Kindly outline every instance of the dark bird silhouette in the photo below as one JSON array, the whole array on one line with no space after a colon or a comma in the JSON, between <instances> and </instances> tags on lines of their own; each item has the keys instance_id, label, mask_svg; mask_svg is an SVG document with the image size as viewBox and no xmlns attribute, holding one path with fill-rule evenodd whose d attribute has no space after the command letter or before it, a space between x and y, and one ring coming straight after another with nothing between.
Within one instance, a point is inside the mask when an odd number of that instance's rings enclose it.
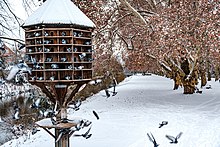
<instances>
[{"instance_id":1,"label":"dark bird silhouette","mask_svg":"<svg viewBox=\"0 0 220 147\"><path fill-rule=\"evenodd\" d=\"M81 129L85 127L87 127L92 124L92 122L84 119L82 121L81 119L73 129L70 130L75 131L79 131Z\"/></svg>"},{"instance_id":2,"label":"dark bird silhouette","mask_svg":"<svg viewBox=\"0 0 220 147\"><path fill-rule=\"evenodd\" d=\"M93 113L97 119L98 121L99 117L98 114L93 110Z\"/></svg>"},{"instance_id":3,"label":"dark bird silhouette","mask_svg":"<svg viewBox=\"0 0 220 147\"><path fill-rule=\"evenodd\" d=\"M92 124L92 122L87 120L84 122L84 126L87 127Z\"/></svg>"},{"instance_id":4,"label":"dark bird silhouette","mask_svg":"<svg viewBox=\"0 0 220 147\"><path fill-rule=\"evenodd\" d=\"M160 145L158 144L157 143L153 135L152 136L152 132L151 134L150 132L151 136L147 133L147 135L150 141L153 143L154 147L158 147Z\"/></svg>"},{"instance_id":5,"label":"dark bird silhouette","mask_svg":"<svg viewBox=\"0 0 220 147\"><path fill-rule=\"evenodd\" d=\"M84 126L84 122L85 121L81 120L80 121L75 127L77 131L83 128Z\"/></svg>"},{"instance_id":6,"label":"dark bird silhouette","mask_svg":"<svg viewBox=\"0 0 220 147\"><path fill-rule=\"evenodd\" d=\"M91 129L91 127L83 134L76 134L73 136L80 137L81 136L87 139L91 137L92 135L93 134L89 134L89 133Z\"/></svg>"},{"instance_id":7,"label":"dark bird silhouette","mask_svg":"<svg viewBox=\"0 0 220 147\"><path fill-rule=\"evenodd\" d=\"M79 107L80 107L82 103L81 100L76 100L78 101L75 101L70 105L67 107L70 108L76 111L80 109Z\"/></svg>"},{"instance_id":8,"label":"dark bird silhouette","mask_svg":"<svg viewBox=\"0 0 220 147\"><path fill-rule=\"evenodd\" d=\"M196 87L196 93L202 94L202 91L200 90Z\"/></svg>"},{"instance_id":9,"label":"dark bird silhouette","mask_svg":"<svg viewBox=\"0 0 220 147\"><path fill-rule=\"evenodd\" d=\"M171 142L169 143L173 144L177 144L178 142L179 137L180 138L183 133L181 132L175 137L168 135L166 135L166 139L167 137Z\"/></svg>"},{"instance_id":10,"label":"dark bird silhouette","mask_svg":"<svg viewBox=\"0 0 220 147\"><path fill-rule=\"evenodd\" d=\"M36 134L39 130L40 132L40 130L34 127L32 130L32 135Z\"/></svg>"},{"instance_id":11,"label":"dark bird silhouette","mask_svg":"<svg viewBox=\"0 0 220 147\"><path fill-rule=\"evenodd\" d=\"M211 85L209 85L205 88L208 89L212 89Z\"/></svg>"},{"instance_id":12,"label":"dark bird silhouette","mask_svg":"<svg viewBox=\"0 0 220 147\"><path fill-rule=\"evenodd\" d=\"M106 88L105 91L107 98L111 96L110 95L109 92Z\"/></svg>"},{"instance_id":13,"label":"dark bird silhouette","mask_svg":"<svg viewBox=\"0 0 220 147\"><path fill-rule=\"evenodd\" d=\"M53 125L57 125L57 123L53 117L51 117L51 121Z\"/></svg>"},{"instance_id":14,"label":"dark bird silhouette","mask_svg":"<svg viewBox=\"0 0 220 147\"><path fill-rule=\"evenodd\" d=\"M159 124L159 128L163 127L163 126L168 124L168 121L161 121L163 122Z\"/></svg>"}]
</instances>

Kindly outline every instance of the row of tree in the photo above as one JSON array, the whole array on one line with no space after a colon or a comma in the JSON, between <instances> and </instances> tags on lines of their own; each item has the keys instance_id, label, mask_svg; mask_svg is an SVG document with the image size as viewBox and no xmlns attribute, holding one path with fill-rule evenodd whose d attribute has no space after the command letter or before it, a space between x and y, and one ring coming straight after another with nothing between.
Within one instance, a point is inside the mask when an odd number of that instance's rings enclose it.
<instances>
[{"instance_id":1,"label":"row of tree","mask_svg":"<svg viewBox=\"0 0 220 147\"><path fill-rule=\"evenodd\" d=\"M113 73L117 73L127 69L131 71L136 71L151 72L164 75L174 80L174 89L177 89L180 85L184 87L184 93L191 94L195 92L195 88L201 78L201 86L205 85L207 81L206 78L214 74L217 81L219 77L219 43L220 39L219 20L219 10L220 4L218 0L110 0L106 1L102 0L89 0L85 1L79 0L72 1L97 25L94 34L94 47L95 53L94 68L97 75L102 75L107 69ZM36 0L23 0L24 7L28 9L28 4L39 2ZM5 4L4 9L9 8L6 4L8 0L3 0L2 5ZM12 11L10 19L18 21L14 15ZM1 11L2 15L5 16L4 12ZM7 22L7 19L1 20Z\"/></svg>"},{"instance_id":2,"label":"row of tree","mask_svg":"<svg viewBox=\"0 0 220 147\"><path fill-rule=\"evenodd\" d=\"M109 58L104 58L109 60L116 57L113 53L118 49L120 49L124 63L124 67L134 71L145 71L161 73L174 80L174 89L177 89L180 85L184 87L184 94L191 94L195 92L199 79L201 79L201 87L206 85L206 77L211 78L211 75L215 74L216 81L219 77L219 45L220 39L219 28L219 21L220 17L219 10L220 4L218 0L134 0L117 0L101 1L102 0L89 3L82 1L75 1L89 17L97 23L96 44L96 51L101 51L102 55L107 55L109 52ZM125 51L122 49L128 49Z\"/></svg>"}]
</instances>

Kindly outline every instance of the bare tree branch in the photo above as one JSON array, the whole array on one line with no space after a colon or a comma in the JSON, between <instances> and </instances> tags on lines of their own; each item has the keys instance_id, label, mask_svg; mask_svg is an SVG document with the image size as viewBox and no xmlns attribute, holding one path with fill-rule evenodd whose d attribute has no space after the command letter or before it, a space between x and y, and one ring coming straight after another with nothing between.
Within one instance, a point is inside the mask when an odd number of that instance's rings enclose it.
<instances>
[{"instance_id":1,"label":"bare tree branch","mask_svg":"<svg viewBox=\"0 0 220 147\"><path fill-rule=\"evenodd\" d=\"M1 39L11 40L19 43L24 45L24 41L25 40L12 38L0 36L0 40Z\"/></svg>"},{"instance_id":2,"label":"bare tree branch","mask_svg":"<svg viewBox=\"0 0 220 147\"><path fill-rule=\"evenodd\" d=\"M144 25L148 26L148 22L140 15L141 14L137 12L127 1L128 0L118 0L120 1L127 6L128 9L138 18L139 18Z\"/></svg>"}]
</instances>

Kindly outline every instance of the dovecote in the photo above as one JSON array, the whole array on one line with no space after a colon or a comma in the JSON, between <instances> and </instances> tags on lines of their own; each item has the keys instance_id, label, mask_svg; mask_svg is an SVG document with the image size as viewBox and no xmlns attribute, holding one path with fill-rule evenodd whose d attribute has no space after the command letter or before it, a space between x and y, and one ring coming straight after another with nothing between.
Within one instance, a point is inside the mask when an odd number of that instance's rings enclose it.
<instances>
[{"instance_id":1,"label":"dovecote","mask_svg":"<svg viewBox=\"0 0 220 147\"><path fill-rule=\"evenodd\" d=\"M54 83L66 82L87 81L92 78L92 60L93 62L92 33L95 26L93 22L70 0L48 0L42 4L33 14L28 17L22 27L23 27L25 31L26 53L26 61L28 65L32 68L32 74L29 78L29 82L56 82Z\"/></svg>"},{"instance_id":2,"label":"dovecote","mask_svg":"<svg viewBox=\"0 0 220 147\"><path fill-rule=\"evenodd\" d=\"M71 27L49 26L43 25L45 26L38 26L25 28L26 48L26 61L28 65L32 68L32 74L29 78L29 82L55 82L86 81L92 79L92 63L93 59L92 36L92 28L77 28Z\"/></svg>"}]
</instances>

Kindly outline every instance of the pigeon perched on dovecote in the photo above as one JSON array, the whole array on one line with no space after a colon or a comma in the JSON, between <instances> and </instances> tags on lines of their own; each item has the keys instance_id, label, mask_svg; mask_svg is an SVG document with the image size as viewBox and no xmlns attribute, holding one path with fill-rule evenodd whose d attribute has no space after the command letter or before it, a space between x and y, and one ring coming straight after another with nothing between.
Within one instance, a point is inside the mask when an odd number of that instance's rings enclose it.
<instances>
[{"instance_id":1,"label":"pigeon perched on dovecote","mask_svg":"<svg viewBox=\"0 0 220 147\"><path fill-rule=\"evenodd\" d=\"M81 60L85 58L86 57L86 53L83 53L79 55L79 56Z\"/></svg>"}]
</instances>

